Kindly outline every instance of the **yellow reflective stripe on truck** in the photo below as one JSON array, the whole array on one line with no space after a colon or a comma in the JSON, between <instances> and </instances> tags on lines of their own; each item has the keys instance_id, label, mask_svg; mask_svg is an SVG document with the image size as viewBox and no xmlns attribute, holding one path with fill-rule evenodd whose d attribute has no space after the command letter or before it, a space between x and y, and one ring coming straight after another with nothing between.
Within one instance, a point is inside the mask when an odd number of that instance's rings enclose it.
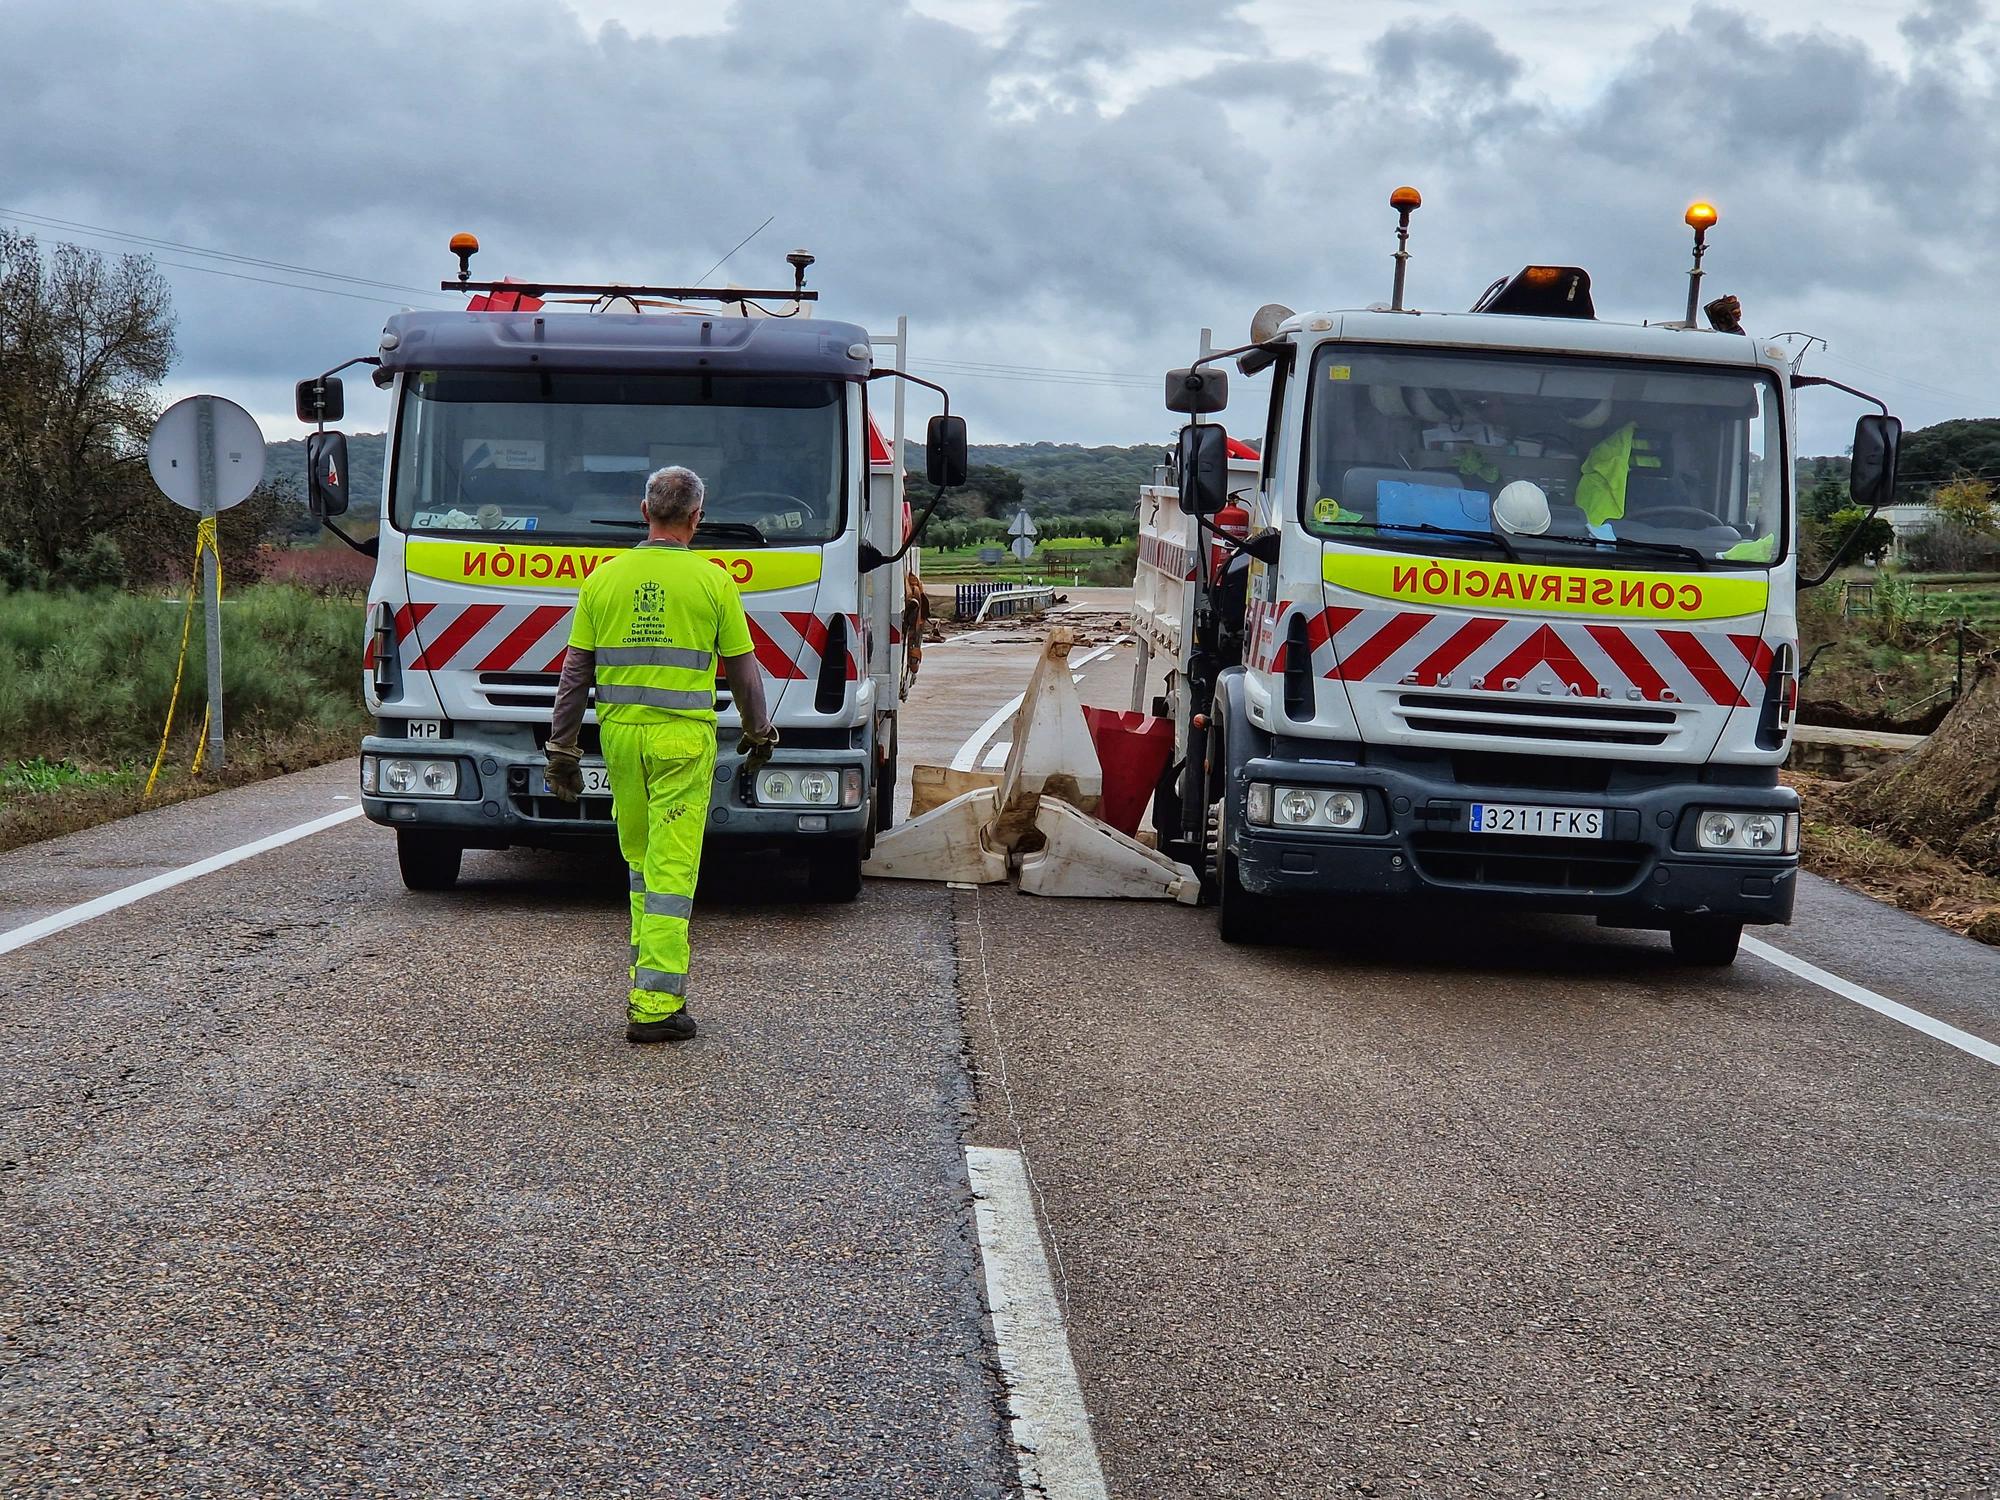
<instances>
[{"instance_id":1,"label":"yellow reflective stripe on truck","mask_svg":"<svg viewBox=\"0 0 2000 1500\"><path fill-rule=\"evenodd\" d=\"M406 543L406 564L409 574L460 584L575 590L600 565L618 555L625 549L551 546L517 543L483 544L413 538ZM785 550L719 551L694 548L695 553L723 568L745 594L791 588L817 581L823 568L818 550Z\"/></svg>"},{"instance_id":2,"label":"yellow reflective stripe on truck","mask_svg":"<svg viewBox=\"0 0 2000 1500\"><path fill-rule=\"evenodd\" d=\"M1767 608L1769 581L1763 574L1637 572L1420 557L1389 553L1354 554L1326 550L1322 559L1325 582L1352 592L1409 604L1616 618L1694 620L1731 618L1760 614Z\"/></svg>"}]
</instances>

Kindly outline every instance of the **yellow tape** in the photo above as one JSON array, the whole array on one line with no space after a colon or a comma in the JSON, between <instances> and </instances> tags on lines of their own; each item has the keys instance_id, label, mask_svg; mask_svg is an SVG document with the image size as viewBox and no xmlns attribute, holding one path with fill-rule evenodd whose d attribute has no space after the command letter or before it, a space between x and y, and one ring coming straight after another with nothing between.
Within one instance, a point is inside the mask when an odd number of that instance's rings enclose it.
<instances>
[{"instance_id":1,"label":"yellow tape","mask_svg":"<svg viewBox=\"0 0 2000 1500\"><path fill-rule=\"evenodd\" d=\"M462 584L515 588L576 590L595 569L628 549L467 543L412 538L406 545L406 567L409 574ZM693 549L724 569L745 594L797 587L818 580L823 568L818 550L772 550L724 551Z\"/></svg>"},{"instance_id":2,"label":"yellow tape","mask_svg":"<svg viewBox=\"0 0 2000 1500\"><path fill-rule=\"evenodd\" d=\"M214 554L219 597L222 581L222 569L215 518L203 518L197 524L196 550L190 575L176 673L161 741L142 793L142 801L150 797L165 760L183 680L188 646L199 593L202 561L205 552ZM205 707L202 725L190 771L190 775L198 775L204 763L210 723L209 710Z\"/></svg>"},{"instance_id":3,"label":"yellow tape","mask_svg":"<svg viewBox=\"0 0 2000 1500\"><path fill-rule=\"evenodd\" d=\"M1419 557L1389 553L1356 554L1328 551L1323 556L1323 575L1327 583L1352 592L1407 603L1475 609L1622 618L1697 620L1751 616L1766 610L1769 588L1766 576L1615 571Z\"/></svg>"}]
</instances>

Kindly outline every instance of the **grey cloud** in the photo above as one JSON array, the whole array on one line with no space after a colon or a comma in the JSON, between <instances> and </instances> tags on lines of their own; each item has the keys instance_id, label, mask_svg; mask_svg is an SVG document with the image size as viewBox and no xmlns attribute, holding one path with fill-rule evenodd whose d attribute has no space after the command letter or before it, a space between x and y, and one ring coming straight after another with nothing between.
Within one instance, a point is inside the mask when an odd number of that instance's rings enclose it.
<instances>
[{"instance_id":1,"label":"grey cloud","mask_svg":"<svg viewBox=\"0 0 2000 1500\"><path fill-rule=\"evenodd\" d=\"M1429 75L1442 75L1450 86L1503 91L1510 89L1522 72L1521 61L1504 50L1491 32L1468 20L1456 17L1438 21L1401 23L1388 29L1368 47L1371 66L1386 80L1402 83Z\"/></svg>"},{"instance_id":2,"label":"grey cloud","mask_svg":"<svg viewBox=\"0 0 2000 1500\"><path fill-rule=\"evenodd\" d=\"M1957 294L1968 272L1992 280L1996 95L1976 8L1939 0L1908 18L1915 59L1902 69L1831 33L1768 27L1711 4L1601 61L1587 98L1541 99L1522 88L1523 63L1495 33L1455 16L1386 28L1346 67L1312 60L1249 26L1240 7L1193 0L1047 0L1018 8L996 43L891 2L740 0L716 33L663 40L527 0L492 0L475 28L441 0L388 7L216 6L191 0L11 0L0 75L8 205L424 287L448 270L444 237L466 227L485 240L479 273L673 281L697 274L769 213L777 219L718 279L771 280L793 243L812 247L828 312L876 325L909 312L918 356L1148 372L1186 355L1197 326L1236 331L1259 301L1352 306L1387 294L1388 188L1407 180L1425 188L1411 281L1427 305L1463 306L1487 279L1536 258L1588 264L1609 314L1656 317L1677 311L1685 198L1712 192L1725 210L1710 268L1760 315L1837 320L1883 295L1973 319ZM268 384L367 348L382 308L173 271L187 371ZM987 435L1155 438L1168 426L1150 392L962 381L958 399ZM1156 82L1115 111L1100 96L1104 79L1145 79L1149 56L1192 43L1213 55L1194 77Z\"/></svg>"}]
</instances>

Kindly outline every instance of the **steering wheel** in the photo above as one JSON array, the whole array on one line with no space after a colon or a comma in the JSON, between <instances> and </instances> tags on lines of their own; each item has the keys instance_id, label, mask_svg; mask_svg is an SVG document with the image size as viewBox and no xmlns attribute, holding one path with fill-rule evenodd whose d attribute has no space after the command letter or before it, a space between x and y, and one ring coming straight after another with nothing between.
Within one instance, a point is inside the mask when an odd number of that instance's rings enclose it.
<instances>
[{"instance_id":1,"label":"steering wheel","mask_svg":"<svg viewBox=\"0 0 2000 1500\"><path fill-rule=\"evenodd\" d=\"M1647 507L1643 511L1628 514L1627 519L1647 525L1661 525L1660 517L1671 516L1691 518L1697 527L1704 529L1721 527L1728 528L1728 523L1721 517L1696 505L1690 504L1671 504Z\"/></svg>"}]
</instances>

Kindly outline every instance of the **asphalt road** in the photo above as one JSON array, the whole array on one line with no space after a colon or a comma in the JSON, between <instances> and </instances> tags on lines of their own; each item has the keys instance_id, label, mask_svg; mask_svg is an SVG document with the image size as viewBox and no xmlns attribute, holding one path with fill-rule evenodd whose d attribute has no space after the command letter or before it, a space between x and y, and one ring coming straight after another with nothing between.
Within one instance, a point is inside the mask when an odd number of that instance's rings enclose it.
<instances>
[{"instance_id":1,"label":"asphalt road","mask_svg":"<svg viewBox=\"0 0 2000 1500\"><path fill-rule=\"evenodd\" d=\"M990 1495L1014 1483L962 1148L1025 1147L1091 1426L1113 1496L1518 1495L1981 1495L2000 1489L2000 1079L1992 1066L1747 955L1727 974L1676 969L1659 936L1457 912L1357 912L1263 953L1222 947L1209 912L872 882L855 908L812 907L768 869L711 865L696 924L698 1043L669 1052L621 1042L622 881L584 858L472 854L459 892L404 894L384 831L352 821L0 955L0 1490L27 1495L363 1494ZM341 806L345 766L241 790L0 858L0 943L8 928ZM1990 1040L2000 1040L2000 954L1809 880L1796 926L1765 935L1785 950ZM931 646L903 731L902 764L948 761L1022 683L1035 645L1023 629ZM1123 705L1132 667L1125 647L1086 668L1086 697Z\"/></svg>"}]
</instances>

